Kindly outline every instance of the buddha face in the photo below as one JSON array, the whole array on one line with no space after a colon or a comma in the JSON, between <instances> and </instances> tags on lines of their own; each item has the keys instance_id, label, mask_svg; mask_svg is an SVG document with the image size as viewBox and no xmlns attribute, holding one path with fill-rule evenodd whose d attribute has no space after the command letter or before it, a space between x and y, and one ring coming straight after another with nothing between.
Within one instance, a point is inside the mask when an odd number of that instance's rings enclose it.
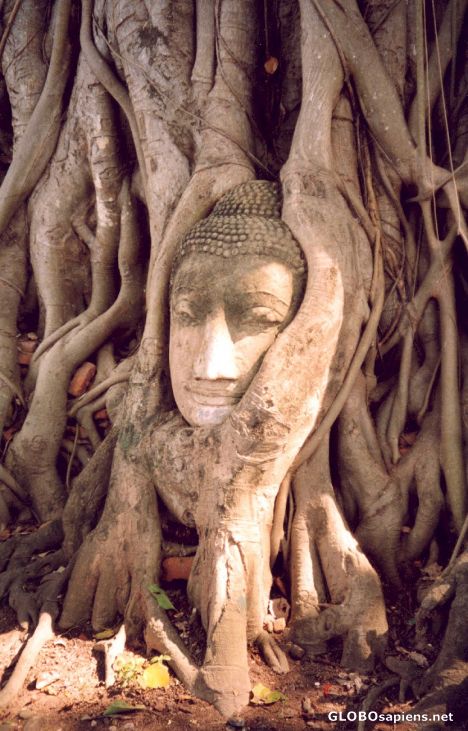
<instances>
[{"instance_id":1,"label":"buddha face","mask_svg":"<svg viewBox=\"0 0 468 731\"><path fill-rule=\"evenodd\" d=\"M223 422L245 393L258 369L265 354L274 341L279 331L289 323L295 313L300 285L294 272L287 264L264 256L248 255L224 258L207 254L191 254L183 260L174 278L171 295L170 346L170 372L175 401L183 417L191 426L213 426Z\"/></svg>"}]
</instances>

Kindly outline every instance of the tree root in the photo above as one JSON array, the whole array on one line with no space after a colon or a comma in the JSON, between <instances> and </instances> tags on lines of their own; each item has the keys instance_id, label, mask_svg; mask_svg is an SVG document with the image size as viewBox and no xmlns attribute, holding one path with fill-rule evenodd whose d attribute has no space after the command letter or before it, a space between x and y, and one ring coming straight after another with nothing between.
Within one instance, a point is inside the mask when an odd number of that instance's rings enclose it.
<instances>
[{"instance_id":1,"label":"tree root","mask_svg":"<svg viewBox=\"0 0 468 731\"><path fill-rule=\"evenodd\" d=\"M5 687L0 692L0 708L6 709L11 712L14 708L16 699L22 688L29 671L34 665L43 646L55 636L53 624L58 614L58 603L57 599L68 577L68 571L50 573L44 578L36 594L35 600L40 608L38 623L32 635L28 640Z\"/></svg>"},{"instance_id":2,"label":"tree root","mask_svg":"<svg viewBox=\"0 0 468 731\"><path fill-rule=\"evenodd\" d=\"M117 657L122 654L125 648L126 637L125 626L123 623L115 636L109 640L104 640L99 642L94 645L94 651L104 653L105 675L105 686L108 688L115 684L116 679L113 665Z\"/></svg>"},{"instance_id":3,"label":"tree root","mask_svg":"<svg viewBox=\"0 0 468 731\"><path fill-rule=\"evenodd\" d=\"M293 536L291 556L292 586L292 637L294 642L313 652L323 649L322 643L335 636L344 636L342 664L364 672L372 668L376 658L382 654L386 643L387 625L383 598L378 578L346 526L337 507L331 483L328 462L328 443L324 442L310 461L298 470L294 479L294 494L296 510L292 528ZM333 603L320 612L326 585ZM306 539L305 530L308 534L309 554L301 549Z\"/></svg>"},{"instance_id":4,"label":"tree root","mask_svg":"<svg viewBox=\"0 0 468 731\"><path fill-rule=\"evenodd\" d=\"M238 667L210 665L205 664L202 668L195 665L183 646L179 637L163 612L156 604L152 602L152 606L148 605L145 632L145 638L148 649L154 649L163 654L167 654L170 658L169 664L179 679L189 691L199 698L213 704L224 718L228 719L241 710L248 702L250 691L250 682L246 684L244 675L240 673Z\"/></svg>"},{"instance_id":5,"label":"tree root","mask_svg":"<svg viewBox=\"0 0 468 731\"><path fill-rule=\"evenodd\" d=\"M29 500L28 496L25 492L21 486L13 476L4 466L0 464L0 481L4 483L9 489L17 500L24 504L29 506Z\"/></svg>"},{"instance_id":6,"label":"tree root","mask_svg":"<svg viewBox=\"0 0 468 731\"><path fill-rule=\"evenodd\" d=\"M458 559L453 566L436 581L424 597L416 617L416 629L419 642L423 641L425 630L425 626L432 612L451 601L447 627L444 636L442 647L435 662L427 672L419 685L418 690L420 694L442 689L447 685L452 685L460 682L465 678L468 671L468 663L466 659L466 640L468 629L468 554L466 550Z\"/></svg>"},{"instance_id":7,"label":"tree root","mask_svg":"<svg viewBox=\"0 0 468 731\"><path fill-rule=\"evenodd\" d=\"M62 515L62 520L64 535L63 548L68 559L72 557L78 549L86 536L95 526L102 509L107 492L111 469L113 454L118 435L118 429L115 425L95 452L93 458L74 481Z\"/></svg>"},{"instance_id":8,"label":"tree root","mask_svg":"<svg viewBox=\"0 0 468 731\"><path fill-rule=\"evenodd\" d=\"M400 679L397 677L393 677L388 679L379 685L372 688L367 694L361 706L361 710L367 713L370 711L380 695L390 688L400 684ZM357 727L357 731L365 731L366 724L366 720L360 720Z\"/></svg>"},{"instance_id":9,"label":"tree root","mask_svg":"<svg viewBox=\"0 0 468 731\"><path fill-rule=\"evenodd\" d=\"M285 654L276 641L267 631L262 631L255 640L255 644L258 646L267 665L275 672L279 674L283 674L289 672L290 669L286 654Z\"/></svg>"},{"instance_id":10,"label":"tree root","mask_svg":"<svg viewBox=\"0 0 468 731\"><path fill-rule=\"evenodd\" d=\"M124 372L117 366L116 371L103 381L95 386L74 402L73 403L68 411L68 416L73 417L85 406L88 406L100 396L104 395L113 385L128 382L131 368L131 364L129 364L128 369L125 368Z\"/></svg>"},{"instance_id":11,"label":"tree root","mask_svg":"<svg viewBox=\"0 0 468 731\"><path fill-rule=\"evenodd\" d=\"M18 567L27 566L33 554L58 548L62 541L63 535L61 521L52 521L42 525L35 531L25 536L14 536L0 544L0 571L3 571L8 561L10 561L11 567Z\"/></svg>"},{"instance_id":12,"label":"tree root","mask_svg":"<svg viewBox=\"0 0 468 731\"><path fill-rule=\"evenodd\" d=\"M38 624L33 634L27 642L22 652L13 672L6 685L0 692L0 708L6 709L11 712L16 699L22 688L28 673L35 663L38 657L40 652L46 643L54 638L53 623L53 617L49 613L45 611L41 613Z\"/></svg>"},{"instance_id":13,"label":"tree root","mask_svg":"<svg viewBox=\"0 0 468 731\"><path fill-rule=\"evenodd\" d=\"M15 599L13 608L21 612L21 601L18 601L18 588L30 579L34 579L45 573L47 574L65 564L65 559L62 549L57 551L35 559L29 562L27 566L13 566L5 571L0 575L0 597L3 597L13 586L13 592Z\"/></svg>"}]
</instances>

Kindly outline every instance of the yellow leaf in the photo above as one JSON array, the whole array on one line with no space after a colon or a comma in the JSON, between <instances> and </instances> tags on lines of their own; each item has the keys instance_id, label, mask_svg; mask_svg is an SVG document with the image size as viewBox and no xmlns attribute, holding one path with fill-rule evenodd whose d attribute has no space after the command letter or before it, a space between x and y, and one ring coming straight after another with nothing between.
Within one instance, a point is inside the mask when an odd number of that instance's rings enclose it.
<instances>
[{"instance_id":1,"label":"yellow leaf","mask_svg":"<svg viewBox=\"0 0 468 731\"><path fill-rule=\"evenodd\" d=\"M171 683L168 667L161 662L154 662L154 663L145 668L139 681L142 688L165 688Z\"/></svg>"},{"instance_id":2,"label":"yellow leaf","mask_svg":"<svg viewBox=\"0 0 468 731\"><path fill-rule=\"evenodd\" d=\"M256 705L265 704L271 704L280 701L286 700L286 696L279 691L273 691L259 682L253 687L252 692L253 696L251 702Z\"/></svg>"}]
</instances>

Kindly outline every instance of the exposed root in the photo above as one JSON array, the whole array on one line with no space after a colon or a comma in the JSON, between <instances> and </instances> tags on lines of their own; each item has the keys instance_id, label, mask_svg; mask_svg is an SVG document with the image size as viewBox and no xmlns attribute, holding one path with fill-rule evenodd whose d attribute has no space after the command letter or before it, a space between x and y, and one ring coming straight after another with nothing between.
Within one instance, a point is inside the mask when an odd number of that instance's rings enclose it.
<instances>
[{"instance_id":1,"label":"exposed root","mask_svg":"<svg viewBox=\"0 0 468 731\"><path fill-rule=\"evenodd\" d=\"M11 491L15 497L22 503L26 505L30 502L26 493L13 476L4 466L0 464L0 479Z\"/></svg>"},{"instance_id":2,"label":"exposed root","mask_svg":"<svg viewBox=\"0 0 468 731\"><path fill-rule=\"evenodd\" d=\"M31 558L34 554L59 548L63 538L62 526L60 521L52 521L42 525L35 531L27 535L14 536L6 541L0 544L0 570L3 570L6 560L10 559L10 567L22 567L28 565Z\"/></svg>"},{"instance_id":3,"label":"exposed root","mask_svg":"<svg viewBox=\"0 0 468 731\"><path fill-rule=\"evenodd\" d=\"M446 687L452 686L463 681L468 671L468 663L466 659L466 640L468 628L468 552L465 551L451 568L436 581L422 600L421 605L416 617L416 628L419 641L423 640L425 632L425 626L432 612L451 601L447 627L444 636L442 647L435 662L425 675L418 687L419 693L426 693L440 690Z\"/></svg>"},{"instance_id":4,"label":"exposed root","mask_svg":"<svg viewBox=\"0 0 468 731\"><path fill-rule=\"evenodd\" d=\"M390 688L400 683L400 679L397 677L393 677L388 679L379 685L374 687L368 692L364 701L361 706L361 710L368 713L376 702L380 695ZM357 727L357 731L365 731L366 725L366 720L360 720Z\"/></svg>"},{"instance_id":5,"label":"exposed root","mask_svg":"<svg viewBox=\"0 0 468 731\"><path fill-rule=\"evenodd\" d=\"M74 481L62 515L62 519L64 535L63 548L68 559L72 557L78 549L86 536L95 526L105 500L111 472L113 453L117 440L118 430L115 426L106 437L96 451L93 458Z\"/></svg>"},{"instance_id":6,"label":"exposed root","mask_svg":"<svg viewBox=\"0 0 468 731\"><path fill-rule=\"evenodd\" d=\"M44 578L36 594L36 601L40 610L38 623L32 635L28 640L5 687L0 692L0 708L4 708L11 712L16 704L16 700L23 686L28 673L35 663L43 646L55 636L53 624L58 614L58 597L68 577L68 571L51 573Z\"/></svg>"},{"instance_id":7,"label":"exposed root","mask_svg":"<svg viewBox=\"0 0 468 731\"><path fill-rule=\"evenodd\" d=\"M65 564L65 559L62 549L42 557L37 558L29 562L27 566L13 566L2 573L0 577L0 596L3 597L10 589L14 585L16 585L15 596L19 595L17 589L30 579L35 579L41 576L59 568ZM15 608L18 612L18 601L15 601Z\"/></svg>"},{"instance_id":8,"label":"exposed root","mask_svg":"<svg viewBox=\"0 0 468 731\"><path fill-rule=\"evenodd\" d=\"M21 389L5 374L0 371L0 380L4 382L8 386L12 392L19 400L22 406L26 408L26 404Z\"/></svg>"},{"instance_id":9,"label":"exposed root","mask_svg":"<svg viewBox=\"0 0 468 731\"><path fill-rule=\"evenodd\" d=\"M104 640L95 644L94 649L95 651L104 653L105 677L105 685L107 689L115 683L116 679L113 665L117 657L122 654L125 648L126 636L125 629L125 625L121 625L120 629L114 637L109 640Z\"/></svg>"},{"instance_id":10,"label":"exposed root","mask_svg":"<svg viewBox=\"0 0 468 731\"><path fill-rule=\"evenodd\" d=\"M112 374L102 382L96 385L85 394L74 402L68 411L68 415L71 417L75 416L79 411L79 410L95 401L98 397L103 395L114 385L127 382L129 379L129 373L131 369L131 364L125 367L124 373L120 368L118 372Z\"/></svg>"},{"instance_id":11,"label":"exposed root","mask_svg":"<svg viewBox=\"0 0 468 731\"><path fill-rule=\"evenodd\" d=\"M6 685L0 692L0 708L12 711L17 697L23 686L29 671L36 662L40 652L46 643L54 638L53 623L53 618L49 612L43 611L40 616L37 626L33 634L27 642L22 652L13 672Z\"/></svg>"},{"instance_id":12,"label":"exposed root","mask_svg":"<svg viewBox=\"0 0 468 731\"><path fill-rule=\"evenodd\" d=\"M259 648L266 663L273 671L279 674L283 674L289 672L289 665L286 654L285 654L276 641L267 631L262 631L255 640L255 642Z\"/></svg>"},{"instance_id":13,"label":"exposed root","mask_svg":"<svg viewBox=\"0 0 468 731\"><path fill-rule=\"evenodd\" d=\"M77 422L84 430L92 446L93 450L97 450L102 441L101 437L97 429L93 418L96 411L105 407L106 403L106 398L104 394L93 403L86 406L82 406L77 412Z\"/></svg>"},{"instance_id":14,"label":"exposed root","mask_svg":"<svg viewBox=\"0 0 468 731\"><path fill-rule=\"evenodd\" d=\"M328 461L328 445L326 441L320 447L313 460L299 469L294 479L294 494L296 505L296 513L293 523L293 531L302 526L308 531L309 553L292 554L292 609L293 641L316 652L323 642L335 636L342 636L344 641L342 659L342 664L362 671L372 668L376 658L382 654L386 643L387 626L383 598L378 578L346 526L338 509L330 480ZM323 601L324 586L328 587L333 604L322 611L320 606ZM304 535L297 538L298 544L304 543Z\"/></svg>"}]
</instances>

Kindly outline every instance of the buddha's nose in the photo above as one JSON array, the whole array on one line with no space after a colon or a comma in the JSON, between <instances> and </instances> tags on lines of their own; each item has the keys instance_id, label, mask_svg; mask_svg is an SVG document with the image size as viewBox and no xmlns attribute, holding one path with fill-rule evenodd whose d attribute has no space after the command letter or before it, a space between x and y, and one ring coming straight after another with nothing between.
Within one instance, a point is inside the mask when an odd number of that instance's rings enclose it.
<instances>
[{"instance_id":1,"label":"buddha's nose","mask_svg":"<svg viewBox=\"0 0 468 731\"><path fill-rule=\"evenodd\" d=\"M199 380L236 380L239 376L235 355L235 345L232 339L223 310L210 315L204 323L203 334L198 355L194 365L194 377Z\"/></svg>"}]
</instances>

